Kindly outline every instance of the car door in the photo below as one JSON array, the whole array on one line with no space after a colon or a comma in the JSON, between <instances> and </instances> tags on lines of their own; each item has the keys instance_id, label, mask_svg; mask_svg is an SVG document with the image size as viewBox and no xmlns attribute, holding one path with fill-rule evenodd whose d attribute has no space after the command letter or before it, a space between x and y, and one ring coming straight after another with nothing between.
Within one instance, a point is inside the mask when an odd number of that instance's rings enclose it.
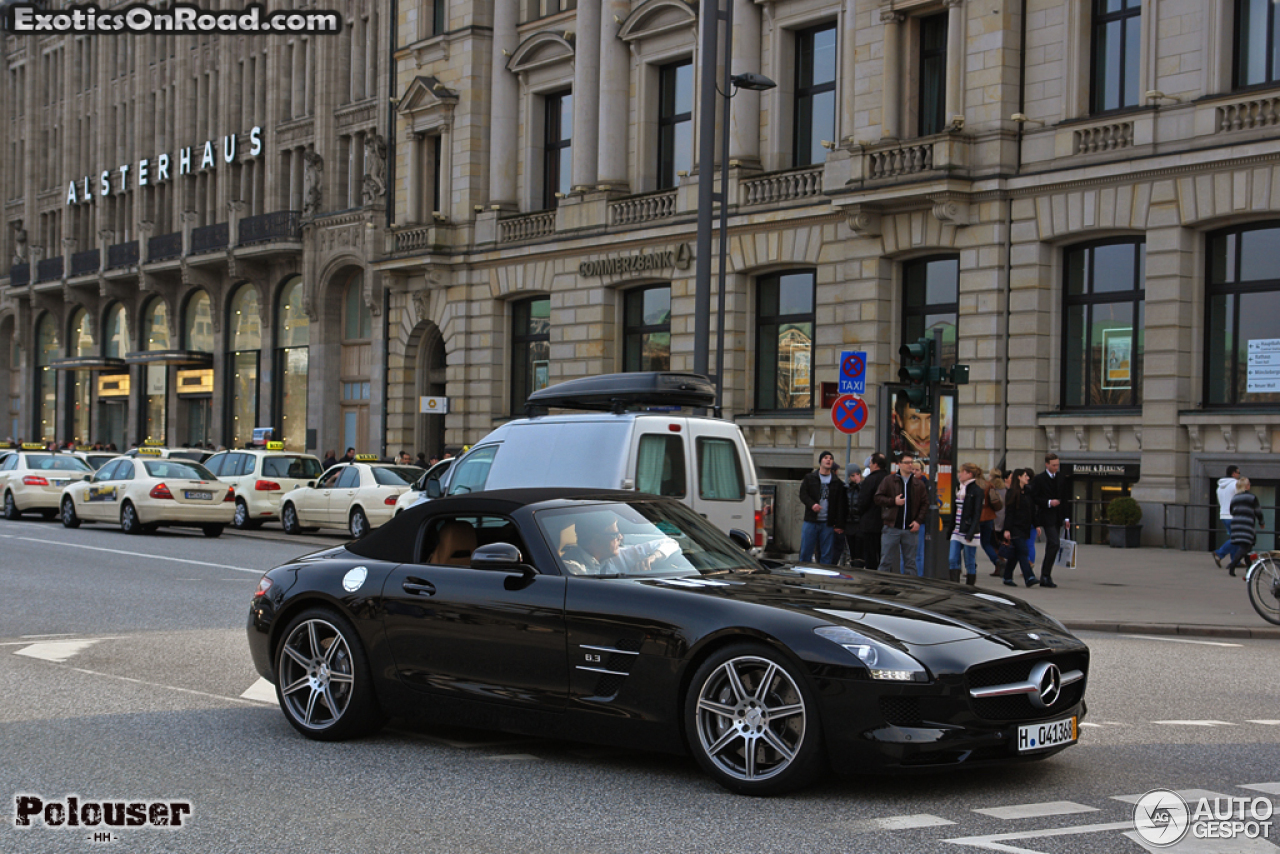
<instances>
[{"instance_id":1,"label":"car door","mask_svg":"<svg viewBox=\"0 0 1280 854\"><path fill-rule=\"evenodd\" d=\"M361 466L351 465L346 467L332 489L327 502L327 524L337 527L342 527L346 525L348 511L356 499L364 474Z\"/></svg>"},{"instance_id":2,"label":"car door","mask_svg":"<svg viewBox=\"0 0 1280 854\"><path fill-rule=\"evenodd\" d=\"M468 545L510 541L528 555L512 523L497 514L475 513L431 516L424 521L420 562L400 565L388 575L383 588L385 635L400 679L408 686L427 693L547 710L563 710L568 692L568 669L565 654L565 578L555 573L524 576L515 572L470 568ZM445 532L465 525L474 539L458 547L448 546L454 536Z\"/></svg>"},{"instance_id":3,"label":"car door","mask_svg":"<svg viewBox=\"0 0 1280 854\"><path fill-rule=\"evenodd\" d=\"M83 493L83 502L78 511L83 518L96 521L113 521L118 517L119 509L118 483L116 473L121 466L132 466L131 460L117 460L106 464L102 469L98 471Z\"/></svg>"},{"instance_id":4,"label":"car door","mask_svg":"<svg viewBox=\"0 0 1280 854\"><path fill-rule=\"evenodd\" d=\"M307 526L328 524L328 502L334 486L348 466L334 466L327 471L314 488L304 487L294 491L290 496L298 515L300 525Z\"/></svg>"}]
</instances>

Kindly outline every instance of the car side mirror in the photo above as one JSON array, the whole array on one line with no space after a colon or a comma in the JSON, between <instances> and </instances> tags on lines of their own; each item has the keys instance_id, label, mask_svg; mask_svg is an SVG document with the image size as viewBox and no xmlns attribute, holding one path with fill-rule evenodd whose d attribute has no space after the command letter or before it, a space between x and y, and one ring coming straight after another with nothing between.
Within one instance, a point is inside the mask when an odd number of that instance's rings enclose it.
<instances>
[{"instance_id":1,"label":"car side mirror","mask_svg":"<svg viewBox=\"0 0 1280 854\"><path fill-rule=\"evenodd\" d=\"M92 482L94 475L87 474L82 477L82 482Z\"/></svg>"},{"instance_id":2,"label":"car side mirror","mask_svg":"<svg viewBox=\"0 0 1280 854\"><path fill-rule=\"evenodd\" d=\"M316 481L312 480L306 483L307 488L314 488L316 485Z\"/></svg>"},{"instance_id":3,"label":"car side mirror","mask_svg":"<svg viewBox=\"0 0 1280 854\"><path fill-rule=\"evenodd\" d=\"M752 539L746 532L738 529L731 529L728 534L731 541L736 545L745 551L749 552L754 546Z\"/></svg>"},{"instance_id":4,"label":"car side mirror","mask_svg":"<svg viewBox=\"0 0 1280 854\"><path fill-rule=\"evenodd\" d=\"M425 491L428 497L434 499L442 497L443 492L438 478L433 477L427 481Z\"/></svg>"},{"instance_id":5,"label":"car side mirror","mask_svg":"<svg viewBox=\"0 0 1280 854\"><path fill-rule=\"evenodd\" d=\"M535 574L533 568L524 563L522 554L517 547L509 543L493 543L477 548L471 555L471 568L482 570L494 570L504 572L517 572L528 576Z\"/></svg>"}]
</instances>

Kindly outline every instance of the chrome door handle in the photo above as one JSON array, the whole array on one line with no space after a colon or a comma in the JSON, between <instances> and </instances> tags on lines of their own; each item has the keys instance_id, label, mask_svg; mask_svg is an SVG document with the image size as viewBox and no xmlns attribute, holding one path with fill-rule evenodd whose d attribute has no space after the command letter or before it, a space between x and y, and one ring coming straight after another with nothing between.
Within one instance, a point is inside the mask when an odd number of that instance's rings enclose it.
<instances>
[{"instance_id":1,"label":"chrome door handle","mask_svg":"<svg viewBox=\"0 0 1280 854\"><path fill-rule=\"evenodd\" d=\"M434 585L424 580L415 578L410 578L405 581L402 586L405 592L415 595L430 596L435 594L436 590Z\"/></svg>"}]
</instances>

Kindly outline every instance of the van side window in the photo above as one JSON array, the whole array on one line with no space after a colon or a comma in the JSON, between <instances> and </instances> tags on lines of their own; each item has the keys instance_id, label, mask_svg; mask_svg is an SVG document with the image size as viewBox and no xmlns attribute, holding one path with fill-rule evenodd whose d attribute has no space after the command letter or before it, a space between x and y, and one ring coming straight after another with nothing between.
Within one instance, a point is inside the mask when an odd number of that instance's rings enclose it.
<instances>
[{"instance_id":1,"label":"van side window","mask_svg":"<svg viewBox=\"0 0 1280 854\"><path fill-rule=\"evenodd\" d=\"M746 496L741 465L736 445L730 440L721 438L699 438L696 443L698 459L698 486L700 499L712 500L740 501Z\"/></svg>"},{"instance_id":2,"label":"van side window","mask_svg":"<svg viewBox=\"0 0 1280 854\"><path fill-rule=\"evenodd\" d=\"M478 449L457 464L449 484L448 493L453 494L477 492L483 490L499 446L493 445L488 447Z\"/></svg>"},{"instance_id":3,"label":"van side window","mask_svg":"<svg viewBox=\"0 0 1280 854\"><path fill-rule=\"evenodd\" d=\"M638 491L670 497L683 498L686 494L686 471L683 440L680 435L656 434L646 434L641 436L638 448L636 482Z\"/></svg>"}]
</instances>

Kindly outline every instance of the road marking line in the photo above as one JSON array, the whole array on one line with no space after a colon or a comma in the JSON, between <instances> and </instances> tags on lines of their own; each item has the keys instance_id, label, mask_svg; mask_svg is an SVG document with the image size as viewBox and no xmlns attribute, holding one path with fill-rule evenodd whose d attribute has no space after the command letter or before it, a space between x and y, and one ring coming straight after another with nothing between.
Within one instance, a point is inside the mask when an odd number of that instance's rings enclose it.
<instances>
[{"instance_id":1,"label":"road marking line","mask_svg":"<svg viewBox=\"0 0 1280 854\"><path fill-rule=\"evenodd\" d=\"M1067 801L1050 802L1013 805L1002 807L971 810L976 813L986 815L1003 820L1060 816L1099 811L1098 808Z\"/></svg>"},{"instance_id":2,"label":"road marking line","mask_svg":"<svg viewBox=\"0 0 1280 854\"><path fill-rule=\"evenodd\" d=\"M1122 834L1149 852L1171 851L1180 854L1269 854L1280 851L1277 847L1264 839L1252 839L1243 836L1232 839L1199 839L1190 833L1172 847L1158 847L1143 840L1136 830Z\"/></svg>"},{"instance_id":3,"label":"road marking line","mask_svg":"<svg viewBox=\"0 0 1280 854\"><path fill-rule=\"evenodd\" d=\"M1263 783L1244 785L1238 787L1250 790L1262 792L1268 794L1280 795L1280 782L1272 782L1268 783Z\"/></svg>"},{"instance_id":4,"label":"road marking line","mask_svg":"<svg viewBox=\"0 0 1280 854\"><path fill-rule=\"evenodd\" d=\"M21 638L35 640L51 638L67 638L74 637L74 634L70 633L53 633L49 634L44 634L22 635Z\"/></svg>"},{"instance_id":5,"label":"road marking line","mask_svg":"<svg viewBox=\"0 0 1280 854\"><path fill-rule=\"evenodd\" d=\"M1133 821L1129 821L1062 828L1024 831L1023 832L948 839L943 841L955 844L1014 854L1045 854L1036 850L1002 844L1006 841L1075 835L1090 833L1098 833L1118 830L1133 829Z\"/></svg>"},{"instance_id":6,"label":"road marking line","mask_svg":"<svg viewBox=\"0 0 1280 854\"><path fill-rule=\"evenodd\" d=\"M1150 722L1159 725L1198 726L1203 727L1238 726L1238 724L1217 720L1161 720Z\"/></svg>"},{"instance_id":7,"label":"road marking line","mask_svg":"<svg viewBox=\"0 0 1280 854\"><path fill-rule=\"evenodd\" d=\"M1217 642L1176 638L1160 636L1154 636L1130 634L1121 634L1120 637L1177 643L1201 645L1206 645L1233 648L1241 648L1243 644L1224 642Z\"/></svg>"},{"instance_id":8,"label":"road marking line","mask_svg":"<svg viewBox=\"0 0 1280 854\"><path fill-rule=\"evenodd\" d=\"M278 703L275 686L264 678L260 677L252 686L240 695L242 698L270 704L274 705Z\"/></svg>"},{"instance_id":9,"label":"road marking line","mask_svg":"<svg viewBox=\"0 0 1280 854\"><path fill-rule=\"evenodd\" d=\"M160 555L132 552L100 547L96 547L79 544L45 540L37 538L0 534L0 538L14 539L51 545L57 545L94 551L107 552L115 554L160 560L170 562L225 569L249 573L263 574L264 570L164 556Z\"/></svg>"},{"instance_id":10,"label":"road marking line","mask_svg":"<svg viewBox=\"0 0 1280 854\"><path fill-rule=\"evenodd\" d=\"M929 814L915 814L913 815L894 816L835 823L831 826L843 832L858 833L901 830L954 825L954 822L941 817Z\"/></svg>"},{"instance_id":11,"label":"road marking line","mask_svg":"<svg viewBox=\"0 0 1280 854\"><path fill-rule=\"evenodd\" d=\"M1103 724L1093 723L1081 723L1078 725L1082 728L1101 728Z\"/></svg>"},{"instance_id":12,"label":"road marking line","mask_svg":"<svg viewBox=\"0 0 1280 854\"><path fill-rule=\"evenodd\" d=\"M1190 804L1202 798L1210 799L1231 797L1228 795L1210 790L1196 789L1176 790L1177 794ZM1114 796L1111 799L1130 804L1136 804L1146 793L1130 795Z\"/></svg>"},{"instance_id":13,"label":"road marking line","mask_svg":"<svg viewBox=\"0 0 1280 854\"><path fill-rule=\"evenodd\" d=\"M239 698L216 694L133 678L89 669L59 665L76 672L113 679L139 685L160 688L177 692L240 704L253 705L259 704Z\"/></svg>"},{"instance_id":14,"label":"road marking line","mask_svg":"<svg viewBox=\"0 0 1280 854\"><path fill-rule=\"evenodd\" d=\"M1280 726L1280 720L1268 720L1265 719L1261 720L1249 720L1246 722L1255 724L1271 726Z\"/></svg>"},{"instance_id":15,"label":"road marking line","mask_svg":"<svg viewBox=\"0 0 1280 854\"><path fill-rule=\"evenodd\" d=\"M84 639L82 640L52 641L32 644L14 652L14 654L48 661L61 663L98 642L98 639Z\"/></svg>"},{"instance_id":16,"label":"road marking line","mask_svg":"<svg viewBox=\"0 0 1280 854\"><path fill-rule=\"evenodd\" d=\"M529 754L510 754L508 755L497 755L484 757L489 760L512 761L526 761L530 760L537 761L541 761L539 757Z\"/></svg>"}]
</instances>

